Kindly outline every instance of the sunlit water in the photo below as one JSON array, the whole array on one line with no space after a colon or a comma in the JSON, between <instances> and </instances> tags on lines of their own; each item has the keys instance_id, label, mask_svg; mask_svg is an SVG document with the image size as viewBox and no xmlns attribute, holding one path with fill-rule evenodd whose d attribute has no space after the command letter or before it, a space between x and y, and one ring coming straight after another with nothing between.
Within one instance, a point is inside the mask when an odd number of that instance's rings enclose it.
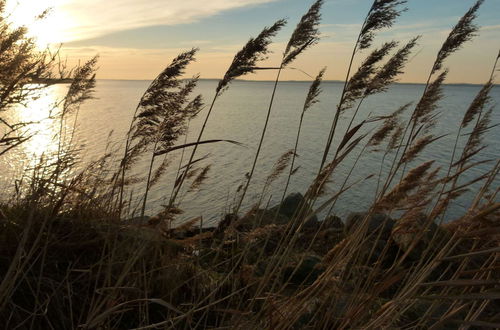
<instances>
[{"instance_id":1,"label":"sunlit water","mask_svg":"<svg viewBox=\"0 0 500 330\"><path fill-rule=\"evenodd\" d=\"M212 164L209 176L200 190L181 196L181 206L185 212L180 219L202 215L207 223L214 222L233 205L236 190L250 170L271 95L272 83L235 81L216 104L209 122L203 139L230 139L243 143L244 147L223 143L200 146L197 157L210 155L200 166ZM89 161L102 155L106 148L109 132L113 131L111 141L122 145L138 100L149 84L149 81L122 81L102 80L97 83L95 99L87 102L79 112L74 142L84 147L81 155L80 168ZM60 129L58 121L46 119L51 108L64 94L66 86L58 85L51 88L49 92L29 104L27 108L20 108L13 116L21 121L41 121L29 128L34 136L24 144L0 158L0 187L7 196L15 180L42 157L52 157L58 148L57 133ZM279 85L268 129L256 172L244 206L248 207L260 198L265 180L279 156L294 146L301 109L310 84L305 82L284 82ZM299 157L295 163L301 168L291 179L289 191L305 191L317 172L342 85L335 82L324 82L321 102L313 106L306 114L298 150ZM437 164L447 168L454 144L457 128L464 112L480 88L472 85L447 85L445 89L445 97L440 103L440 116L435 131L436 135L449 134L431 145L411 165L415 166L428 159L435 159ZM333 212L342 215L367 208L371 204L381 162L381 153L365 152L360 158L348 183L352 183L371 174L378 174L370 180L354 186L336 204ZM420 99L424 85L401 84L394 86L386 93L371 97L365 101L358 118L363 118L369 113L376 115L389 114L402 105ZM168 156L172 161L168 171L160 183L153 187L148 198L147 214L155 214L169 199L182 151L176 151ZM335 172L325 197L331 196L339 189L361 150L357 149ZM477 159L498 159L500 130L494 127L484 138L488 147ZM286 176L282 176L267 191L262 203L275 203L281 198ZM468 207L473 196L472 192L461 197L448 212L448 219L458 216ZM207 102L213 95L217 81L205 80L200 82L197 92L203 94ZM187 141L193 141L205 115L204 111L191 123ZM472 179L491 167L495 162L485 164L466 172L465 179ZM145 159L135 167L135 172L146 174L149 161ZM347 127L350 113L346 112L340 121L339 128L342 132ZM74 117L68 117L63 129L69 136L74 122ZM494 103L500 102L500 87L496 86L491 90ZM145 184L138 184L133 188L135 196L140 197ZM495 109L492 118L493 123L500 123L500 113ZM132 205L139 205L140 201L134 198Z\"/></svg>"}]
</instances>

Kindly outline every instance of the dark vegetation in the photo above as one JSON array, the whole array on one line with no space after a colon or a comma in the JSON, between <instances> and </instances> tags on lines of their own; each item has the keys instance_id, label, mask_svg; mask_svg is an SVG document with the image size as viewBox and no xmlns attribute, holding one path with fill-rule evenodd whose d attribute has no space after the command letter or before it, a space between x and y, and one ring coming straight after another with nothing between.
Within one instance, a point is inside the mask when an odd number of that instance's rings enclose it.
<instances>
[{"instance_id":1,"label":"dark vegetation","mask_svg":"<svg viewBox=\"0 0 500 330\"><path fill-rule=\"evenodd\" d=\"M403 10L405 1L375 0L365 19L354 48L340 100L332 113L332 123L316 178L302 194L287 194L288 182L296 170L294 163L303 119L318 100L324 69L318 74L306 96L294 148L284 153L276 164L263 189L281 175L289 176L280 205L273 207L262 206L262 197L251 210L240 210L252 178L267 129L267 119L263 126L255 159L235 198L234 211L221 219L217 228L204 228L197 217L174 229L170 223L179 214L178 195L198 188L210 172L210 166L201 167L197 147L205 143L232 143L236 141L203 140L203 133L220 96L234 79L261 69L276 69L276 79L266 118L273 110L274 94L282 70L319 41L319 26L322 1L316 1L297 25L276 68L259 68L259 62L266 57L271 40L287 22L280 20L264 30L239 51L214 92L213 102L205 109L201 97L191 95L199 78L181 79L185 69L195 58L197 48L180 54L151 84L137 105L118 163L110 152L77 173L72 172L78 151L64 142L62 123L93 95L97 58L68 71L56 54L37 50L24 29L14 29L0 17L0 114L1 118L0 157L32 137L23 130L29 123L9 123L3 115L62 78L70 83L65 98L50 113L60 121L59 144L56 160L40 160L11 197L0 203L0 324L6 329L137 328L334 329L338 328L471 329L500 328L500 272L499 255L500 205L494 181L500 168L499 160L479 161L475 157L483 151L482 135L494 126L489 121L493 107L490 97L496 65L472 103L464 109L462 124L456 128L457 143L447 168L437 168L432 159L420 164L414 161L425 147L441 138L431 132L437 120L437 110L447 73L446 59L474 37L478 29L474 22L482 1L478 1L455 25L437 55L421 98L384 117L357 118L364 99L386 90L400 76L419 37L402 44L393 40L374 48L378 30L391 27ZM318 214L331 208L344 192L357 186L337 177L336 168L360 145L366 153L377 149L391 165L389 173L378 172L378 188L371 207L344 220L332 215L318 220ZM159 156L182 151L190 155L178 170L174 190L163 212L151 218L145 216L148 191L171 166ZM443 224L444 216L453 201L475 182L482 182L469 209L457 219ZM133 184L146 185L139 216L131 220L130 191ZM205 121L196 141L181 143L191 118L204 114ZM149 172L141 179L130 173L141 157L150 159ZM464 181L462 174L486 162L491 169L472 181ZM341 183L334 194L324 192L331 177ZM337 124L342 114L350 115L351 123L345 130ZM368 124L376 128L369 134L361 133ZM358 68L352 63L358 57L365 58ZM410 112L409 121L401 120L404 111Z\"/></svg>"}]
</instances>

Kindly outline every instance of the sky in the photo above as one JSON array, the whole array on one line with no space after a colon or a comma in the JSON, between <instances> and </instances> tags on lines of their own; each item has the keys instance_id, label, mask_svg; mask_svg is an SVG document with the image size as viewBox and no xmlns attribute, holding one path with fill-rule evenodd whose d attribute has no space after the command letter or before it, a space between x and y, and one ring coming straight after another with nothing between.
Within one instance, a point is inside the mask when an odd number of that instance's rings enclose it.
<instances>
[{"instance_id":1,"label":"sky","mask_svg":"<svg viewBox=\"0 0 500 330\"><path fill-rule=\"evenodd\" d=\"M287 18L288 24L274 39L271 49L273 53L265 64L270 65L277 64L290 35L299 20L313 2L312 0L165 0L7 0L7 11L12 22L18 25L27 25L33 36L37 37L39 46L63 44L62 53L71 65L100 54L98 79L153 79L179 53L194 47L200 47L196 62L188 68L187 75L201 74L201 78L222 78L234 55L251 36L256 36L264 27L272 24L280 18ZM344 80L351 52L362 22L371 4L372 0L326 0L322 11L321 38L319 43L301 55L283 75L283 80L309 80L324 66L328 67L325 79L330 80ZM389 40L396 40L403 43L417 35L422 36L400 82L424 82L437 52L452 27L476 0L409 0L406 6L408 10L402 14L392 29L383 31L377 35L374 46ZM450 71L448 83L484 83L489 77L492 65L500 47L500 0L486 0L479 12L477 23L481 28L478 36L445 62ZM244 78L259 80L269 80L274 78L275 73L267 70ZM46 18L41 21L32 19L47 8L51 8ZM357 57L355 63L359 63L366 55L366 51Z\"/></svg>"}]
</instances>

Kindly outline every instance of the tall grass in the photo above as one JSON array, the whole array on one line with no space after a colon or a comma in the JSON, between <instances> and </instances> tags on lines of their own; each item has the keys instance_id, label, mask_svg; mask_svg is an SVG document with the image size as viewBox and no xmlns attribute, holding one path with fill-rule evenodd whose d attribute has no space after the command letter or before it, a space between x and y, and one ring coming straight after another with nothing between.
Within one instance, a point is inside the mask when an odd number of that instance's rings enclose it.
<instances>
[{"instance_id":1,"label":"tall grass","mask_svg":"<svg viewBox=\"0 0 500 330\"><path fill-rule=\"evenodd\" d=\"M398 107L391 115L359 118L365 98L385 91L401 76L419 37L412 38L398 48L399 42L390 41L373 48L378 30L390 28L404 11L404 1L376 0L372 3L353 48L342 92L332 117L317 175L302 197L286 197L297 168L296 159L304 119L318 101L324 69L318 75L305 95L295 138L273 167L255 207L242 211L243 202L258 162L281 73L302 52L319 41L320 11L323 1L315 1L293 31L278 67L258 67L258 62L267 57L271 40L286 23L281 19L248 42L236 55L217 87L209 107L204 108L201 96L191 96L199 78L181 79L185 69L195 58L197 48L181 53L165 68L144 93L133 115L120 158L113 148L78 172L71 174L78 154L72 137L65 136L62 128L58 131L59 147L55 161L42 158L26 175L14 198L0 202L0 322L5 328L56 329L84 328L179 329L205 328L258 329L366 329L393 328L411 329L500 328L499 301L499 237L500 205L495 184L500 168L499 160L480 160L484 134L496 126L490 119L494 107L491 97L499 55L492 59L492 73L469 106L465 105L448 166L441 170L433 158L417 163L426 147L442 138L433 133L447 72L445 61L477 34L476 15L483 1L477 1L450 32L430 69L426 86L419 100ZM201 140L219 97L234 79L262 69L277 71L267 115L250 172L236 196L233 211L223 217L215 228L205 228L201 216L172 229L171 223L180 212L179 197L198 189L210 173L210 165L198 166L206 157L196 158L197 147L209 143L238 143L225 139ZM53 108L61 125L93 94L97 59L69 71L56 54L37 50L24 29L13 29L0 17L0 116L5 133L0 139L0 157L32 138L22 129L30 123L10 123L4 115L61 78L71 82L64 98ZM342 221L331 213L342 194L370 181L365 178L351 182L360 158L365 152L383 152L377 182L371 207ZM190 151L177 168L176 181L166 209L144 222L149 190L170 169L170 153ZM481 182L469 209L448 223L442 222L452 201ZM281 203L273 208L266 204L267 187L285 174ZM205 111L205 119L195 142L186 139L190 119ZM491 169L467 181L464 174L480 165ZM143 158L149 161L148 172L134 175L133 168ZM134 205L133 184L145 186L139 205ZM355 159L344 178L335 170L348 159ZM348 128L339 133L339 116L348 116ZM135 224L130 218L139 207L141 224ZM325 189L332 178L338 183L332 193ZM358 68L354 64L363 51L368 51ZM406 122L401 113L412 110ZM328 213L327 217L318 221L318 215Z\"/></svg>"}]
</instances>

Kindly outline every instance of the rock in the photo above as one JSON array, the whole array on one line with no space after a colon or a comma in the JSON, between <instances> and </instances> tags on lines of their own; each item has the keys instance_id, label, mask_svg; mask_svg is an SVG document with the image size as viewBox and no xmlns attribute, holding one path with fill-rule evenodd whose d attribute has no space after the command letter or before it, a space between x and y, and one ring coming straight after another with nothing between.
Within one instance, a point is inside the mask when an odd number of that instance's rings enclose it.
<instances>
[{"instance_id":1,"label":"rock","mask_svg":"<svg viewBox=\"0 0 500 330\"><path fill-rule=\"evenodd\" d=\"M137 226L147 225L149 222L151 218L148 216L137 216L139 217L135 217L127 219L124 220L124 224L129 225L139 225Z\"/></svg>"},{"instance_id":2,"label":"rock","mask_svg":"<svg viewBox=\"0 0 500 330\"><path fill-rule=\"evenodd\" d=\"M304 199L304 197L299 193L293 193L291 194L290 194L285 198L281 204L280 213L285 215L291 218L297 210L299 206L300 206Z\"/></svg>"},{"instance_id":3,"label":"rock","mask_svg":"<svg viewBox=\"0 0 500 330\"><path fill-rule=\"evenodd\" d=\"M381 230L381 239L387 240L391 235L392 230L395 224L395 221L385 214L376 213L369 216L367 227L367 234L377 233ZM345 229L347 233L353 232L357 227L363 223L367 214L366 212L360 212L358 213L351 213L348 217L345 225Z\"/></svg>"},{"instance_id":4,"label":"rock","mask_svg":"<svg viewBox=\"0 0 500 330\"><path fill-rule=\"evenodd\" d=\"M285 225L278 225L273 224L262 227L259 227L249 232L241 234L241 241L245 246L249 246L248 253L246 254L247 262L252 264L257 262L259 258L266 257L266 258L275 254L284 235L285 229Z\"/></svg>"},{"instance_id":5,"label":"rock","mask_svg":"<svg viewBox=\"0 0 500 330\"><path fill-rule=\"evenodd\" d=\"M200 228L193 227L189 228L182 228L178 229L176 228L169 230L165 232L166 236L173 239L182 240L191 238L197 236L201 234L212 233L214 232L216 228L210 227L204 228Z\"/></svg>"},{"instance_id":6,"label":"rock","mask_svg":"<svg viewBox=\"0 0 500 330\"><path fill-rule=\"evenodd\" d=\"M289 218L280 213L277 213L277 209L265 210L261 209L257 209L250 212L236 222L235 227L238 231L248 232L260 227L264 227L270 225L283 225L289 223Z\"/></svg>"},{"instance_id":7,"label":"rock","mask_svg":"<svg viewBox=\"0 0 500 330\"><path fill-rule=\"evenodd\" d=\"M124 238L129 239L142 240L146 242L163 242L167 239L161 234L161 232L153 228L147 227L142 227L128 226L120 229L120 233Z\"/></svg>"},{"instance_id":8,"label":"rock","mask_svg":"<svg viewBox=\"0 0 500 330\"><path fill-rule=\"evenodd\" d=\"M321 258L313 255L309 256L305 256L299 265L285 267L283 271L283 276L284 282L295 285L309 285L313 283L318 277L322 273L322 269L320 266L321 262Z\"/></svg>"},{"instance_id":9,"label":"rock","mask_svg":"<svg viewBox=\"0 0 500 330\"><path fill-rule=\"evenodd\" d=\"M340 242L345 238L343 231L335 228L328 228L323 230L317 231L304 232L304 234L300 236L298 240L295 248L299 250L303 250L310 247L310 249L320 256L324 256Z\"/></svg>"},{"instance_id":10,"label":"rock","mask_svg":"<svg viewBox=\"0 0 500 330\"><path fill-rule=\"evenodd\" d=\"M424 214L420 214L411 218L399 220L392 230L391 237L401 250L409 254L410 258L419 260L424 253L429 247L433 252L437 252L446 242L446 237L449 236L447 231L433 222L429 222Z\"/></svg>"},{"instance_id":11,"label":"rock","mask_svg":"<svg viewBox=\"0 0 500 330\"><path fill-rule=\"evenodd\" d=\"M214 231L214 235L220 235L224 233L227 228L228 228L237 221L238 221L238 216L234 214L227 214L223 217L225 218L219 222L217 227Z\"/></svg>"},{"instance_id":12,"label":"rock","mask_svg":"<svg viewBox=\"0 0 500 330\"><path fill-rule=\"evenodd\" d=\"M303 204L305 201L303 195L300 193L291 193L285 198L281 204L274 207L269 210L272 211L276 211L278 208L280 214L285 216L290 219L295 215L298 210ZM315 214L308 222L303 225L306 227L317 226L318 222L317 216ZM304 210L304 214L310 214L312 211L312 207L308 204L306 204Z\"/></svg>"},{"instance_id":13,"label":"rock","mask_svg":"<svg viewBox=\"0 0 500 330\"><path fill-rule=\"evenodd\" d=\"M321 225L323 230L332 229L344 230L344 224L340 218L340 217L332 215L331 215L326 218L323 221Z\"/></svg>"}]
</instances>

